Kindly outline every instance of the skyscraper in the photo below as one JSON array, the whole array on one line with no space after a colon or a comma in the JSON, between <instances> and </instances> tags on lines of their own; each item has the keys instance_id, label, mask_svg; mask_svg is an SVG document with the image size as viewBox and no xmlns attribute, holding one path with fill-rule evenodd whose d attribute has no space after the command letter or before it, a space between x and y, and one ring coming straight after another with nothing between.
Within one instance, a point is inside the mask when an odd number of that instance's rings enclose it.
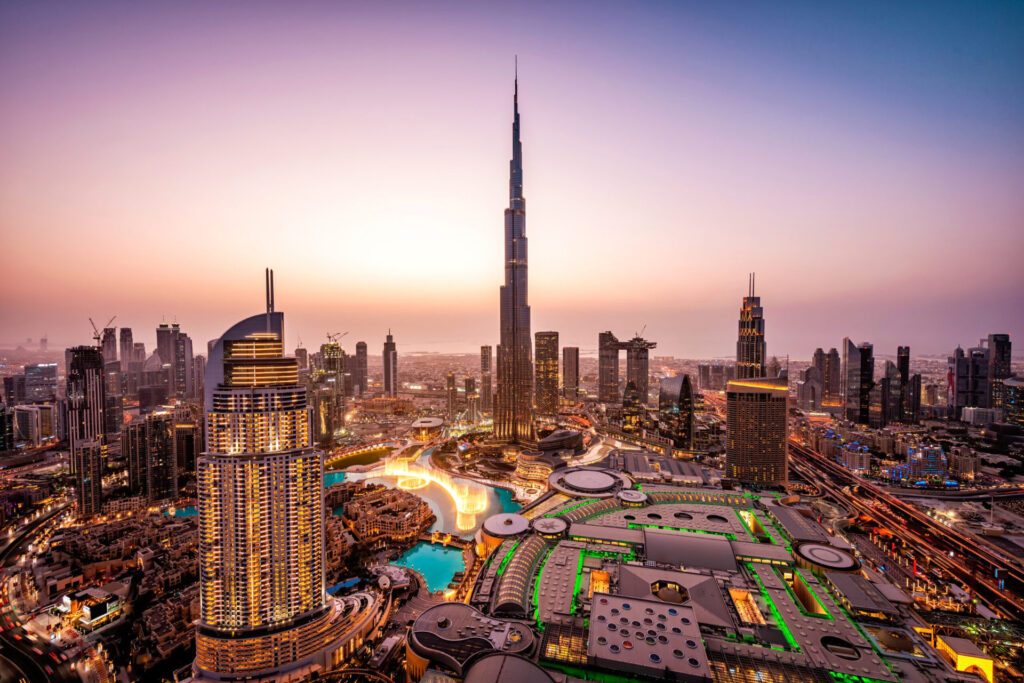
<instances>
[{"instance_id":1,"label":"skyscraper","mask_svg":"<svg viewBox=\"0 0 1024 683\"><path fill-rule=\"evenodd\" d=\"M368 386L368 379L367 345L365 341L361 341L356 344L355 359L354 386L356 395L361 397L366 393Z\"/></svg>"},{"instance_id":2,"label":"skyscraper","mask_svg":"<svg viewBox=\"0 0 1024 683\"><path fill-rule=\"evenodd\" d=\"M823 379L825 375L825 354L822 348L818 346L815 350L812 356L811 365L817 369L817 379L823 383Z\"/></svg>"},{"instance_id":3,"label":"skyscraper","mask_svg":"<svg viewBox=\"0 0 1024 683\"><path fill-rule=\"evenodd\" d=\"M736 375L737 379L756 378L764 377L766 373L765 362L766 347L765 342L765 326L762 309L759 297L755 295L755 275L751 273L748 288L748 296L743 298L740 314L737 350Z\"/></svg>"},{"instance_id":4,"label":"skyscraper","mask_svg":"<svg viewBox=\"0 0 1024 683\"><path fill-rule=\"evenodd\" d=\"M160 323L156 330L156 351L163 364L168 364L173 367L175 344L175 338L180 330L177 323L172 325L165 323ZM170 388L173 393L173 368L169 380L171 383Z\"/></svg>"},{"instance_id":5,"label":"skyscraper","mask_svg":"<svg viewBox=\"0 0 1024 683\"><path fill-rule=\"evenodd\" d=\"M177 481L178 473L175 444L175 422L172 415L166 411L152 412L141 419L136 419L126 426L121 435L122 453L128 463L129 487L132 491L145 496L148 503L174 499L177 495Z\"/></svg>"},{"instance_id":6,"label":"skyscraper","mask_svg":"<svg viewBox=\"0 0 1024 683\"><path fill-rule=\"evenodd\" d=\"M15 450L14 417L14 411L13 407L9 407L5 404L0 404L0 453L4 453Z\"/></svg>"},{"instance_id":7,"label":"skyscraper","mask_svg":"<svg viewBox=\"0 0 1024 683\"><path fill-rule=\"evenodd\" d=\"M656 343L648 341L638 335L621 345L625 348L627 354L626 375L626 381L634 383L641 403L647 405L649 390L649 350L656 347Z\"/></svg>"},{"instance_id":8,"label":"skyscraper","mask_svg":"<svg viewBox=\"0 0 1024 683\"><path fill-rule=\"evenodd\" d=\"M136 360L134 353L133 333L131 328L122 327L119 331L119 346L121 370L124 374L130 372L130 363ZM106 358L104 360L112 360Z\"/></svg>"},{"instance_id":9,"label":"skyscraper","mask_svg":"<svg viewBox=\"0 0 1024 683\"><path fill-rule=\"evenodd\" d=\"M308 369L309 365L308 350L298 345L295 350L295 356L300 370L304 370Z\"/></svg>"},{"instance_id":10,"label":"skyscraper","mask_svg":"<svg viewBox=\"0 0 1024 683\"><path fill-rule=\"evenodd\" d=\"M730 381L727 387L726 476L749 484L772 486L785 485L788 481L788 455L787 444L788 422L788 387L785 379L752 378Z\"/></svg>"},{"instance_id":11,"label":"skyscraper","mask_svg":"<svg viewBox=\"0 0 1024 683\"><path fill-rule=\"evenodd\" d=\"M179 397L190 397L194 392L192 385L192 373L193 355L192 342L188 335L182 332L178 323L169 324L161 323L157 329L157 351L162 362L169 367L169 392Z\"/></svg>"},{"instance_id":12,"label":"skyscraper","mask_svg":"<svg viewBox=\"0 0 1024 683\"><path fill-rule=\"evenodd\" d=\"M500 289L500 342L497 349L497 405L494 422L494 433L497 439L515 443L534 442L532 342L527 286L528 241L525 232L526 217L523 183L522 148L520 138L520 119L518 109L518 82L516 77L514 96L514 110L509 188L510 203L504 214L505 280Z\"/></svg>"},{"instance_id":13,"label":"skyscraper","mask_svg":"<svg viewBox=\"0 0 1024 683\"><path fill-rule=\"evenodd\" d=\"M71 454L76 475L76 499L79 517L86 517L97 514L102 510L102 478L107 447L104 443L101 436L90 440L78 441Z\"/></svg>"},{"instance_id":14,"label":"skyscraper","mask_svg":"<svg viewBox=\"0 0 1024 683\"><path fill-rule=\"evenodd\" d=\"M117 329L112 328L104 328L102 332L101 343L101 349L105 362L110 362L117 361Z\"/></svg>"},{"instance_id":15,"label":"skyscraper","mask_svg":"<svg viewBox=\"0 0 1024 683\"><path fill-rule=\"evenodd\" d=\"M25 398L30 402L44 402L54 400L57 394L58 376L57 363L37 363L24 365L24 386Z\"/></svg>"},{"instance_id":16,"label":"skyscraper","mask_svg":"<svg viewBox=\"0 0 1024 683\"><path fill-rule=\"evenodd\" d=\"M843 339L843 368L841 376L845 418L854 423L868 425L870 421L871 392L874 386L874 361L872 344L866 342L858 345L848 338Z\"/></svg>"},{"instance_id":17,"label":"skyscraper","mask_svg":"<svg viewBox=\"0 0 1024 683\"><path fill-rule=\"evenodd\" d=\"M284 356L283 314L274 311L271 281L268 271L267 313L249 317L230 328L214 345L206 371L207 445L197 464L197 488L199 515L200 597L195 672L201 680L272 677L313 664L331 668L339 663L338 639L349 615L326 596L324 582L323 454L310 446L311 419L306 388L299 384L297 361Z\"/></svg>"},{"instance_id":18,"label":"skyscraper","mask_svg":"<svg viewBox=\"0 0 1024 683\"><path fill-rule=\"evenodd\" d=\"M464 382L466 405L466 419L471 423L477 423L480 419L480 407L479 394L477 390L475 377L466 377Z\"/></svg>"},{"instance_id":19,"label":"skyscraper","mask_svg":"<svg viewBox=\"0 0 1024 683\"><path fill-rule=\"evenodd\" d=\"M449 422L454 422L458 414L457 407L457 391L455 373L449 370L446 377L446 416Z\"/></svg>"},{"instance_id":20,"label":"skyscraper","mask_svg":"<svg viewBox=\"0 0 1024 683\"><path fill-rule=\"evenodd\" d=\"M823 403L833 407L841 405L842 398L841 391L842 379L841 381L842 372L840 355L837 350L833 347L829 351L824 360L824 371L821 379L823 387Z\"/></svg>"},{"instance_id":21,"label":"skyscraper","mask_svg":"<svg viewBox=\"0 0 1024 683\"><path fill-rule=\"evenodd\" d=\"M562 355L562 374L563 396L570 401L576 401L579 396L579 347L564 347Z\"/></svg>"},{"instance_id":22,"label":"skyscraper","mask_svg":"<svg viewBox=\"0 0 1024 683\"><path fill-rule=\"evenodd\" d=\"M202 354L194 356L192 366L193 366L192 377L192 395L195 399L200 400L204 397L205 393L205 381L204 383L206 364L206 356Z\"/></svg>"},{"instance_id":23,"label":"skyscraper","mask_svg":"<svg viewBox=\"0 0 1024 683\"><path fill-rule=\"evenodd\" d=\"M483 413L490 414L493 412L493 407L492 390L493 386L492 379L492 348L489 344L481 347L480 355L481 363L481 385L480 389L481 399L481 409Z\"/></svg>"},{"instance_id":24,"label":"skyscraper","mask_svg":"<svg viewBox=\"0 0 1024 683\"><path fill-rule=\"evenodd\" d=\"M386 397L396 397L398 393L397 348L392 335L389 329L383 349L383 392Z\"/></svg>"},{"instance_id":25,"label":"skyscraper","mask_svg":"<svg viewBox=\"0 0 1024 683\"><path fill-rule=\"evenodd\" d=\"M1012 376L1011 362L1012 356L1012 344L1008 334L988 334L987 344L989 352L989 369L988 378L991 397L989 405L993 408L1003 408L1004 398L1003 384L1004 380Z\"/></svg>"},{"instance_id":26,"label":"skyscraper","mask_svg":"<svg viewBox=\"0 0 1024 683\"><path fill-rule=\"evenodd\" d=\"M990 361L990 349L981 346L968 349L966 353L959 345L953 355L948 358L947 389L948 416L959 421L964 407L990 408L991 393L989 383Z\"/></svg>"},{"instance_id":27,"label":"skyscraper","mask_svg":"<svg viewBox=\"0 0 1024 683\"><path fill-rule=\"evenodd\" d=\"M611 331L606 331L599 334L598 345L598 401L605 403L613 403L619 401L619 351L621 347L619 341Z\"/></svg>"},{"instance_id":28,"label":"skyscraper","mask_svg":"<svg viewBox=\"0 0 1024 683\"><path fill-rule=\"evenodd\" d=\"M194 398L195 392L193 381L193 350L191 338L185 333L180 331L175 339L173 367L175 391L179 397Z\"/></svg>"},{"instance_id":29,"label":"skyscraper","mask_svg":"<svg viewBox=\"0 0 1024 683\"><path fill-rule=\"evenodd\" d=\"M695 425L695 415L694 394L690 376L686 373L661 380L659 393L658 414L659 430L662 436L672 439L674 447L691 451L694 447Z\"/></svg>"},{"instance_id":30,"label":"skyscraper","mask_svg":"<svg viewBox=\"0 0 1024 683\"><path fill-rule=\"evenodd\" d=\"M633 381L627 381L623 392L622 411L622 430L628 433L639 433L644 425L646 414L645 408L636 385Z\"/></svg>"},{"instance_id":31,"label":"skyscraper","mask_svg":"<svg viewBox=\"0 0 1024 683\"><path fill-rule=\"evenodd\" d=\"M537 412L547 415L554 415L558 410L558 394L559 376L558 359L559 337L557 331L542 331L535 334L535 379L536 395L535 400Z\"/></svg>"},{"instance_id":32,"label":"skyscraper","mask_svg":"<svg viewBox=\"0 0 1024 683\"><path fill-rule=\"evenodd\" d=\"M104 440L106 397L103 356L99 348L91 346L80 346L67 349L66 395L68 440L72 454L71 462L72 474L77 472L78 461L75 457L75 452L79 445Z\"/></svg>"}]
</instances>

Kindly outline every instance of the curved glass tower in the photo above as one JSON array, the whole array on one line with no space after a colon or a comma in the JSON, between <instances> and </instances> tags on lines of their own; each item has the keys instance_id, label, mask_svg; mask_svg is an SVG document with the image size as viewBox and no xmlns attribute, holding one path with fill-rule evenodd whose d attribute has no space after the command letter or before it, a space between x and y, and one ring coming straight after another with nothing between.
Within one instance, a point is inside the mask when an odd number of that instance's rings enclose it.
<instances>
[{"instance_id":1,"label":"curved glass tower","mask_svg":"<svg viewBox=\"0 0 1024 683\"><path fill-rule=\"evenodd\" d=\"M525 233L525 200L523 193L522 147L520 139L520 121L518 109L518 84L516 79L514 92L513 155L510 161L510 205L505 211L505 282L500 289L500 342L497 348L497 384L494 432L498 439L514 443L529 443L535 441L533 410L533 376L531 326L527 292L527 239Z\"/></svg>"}]
</instances>

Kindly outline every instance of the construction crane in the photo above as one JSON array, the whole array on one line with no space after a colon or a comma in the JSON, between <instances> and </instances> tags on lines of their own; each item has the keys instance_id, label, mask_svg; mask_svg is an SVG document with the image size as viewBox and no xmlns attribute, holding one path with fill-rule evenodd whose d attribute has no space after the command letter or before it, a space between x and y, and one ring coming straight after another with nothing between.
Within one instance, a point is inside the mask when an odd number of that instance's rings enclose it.
<instances>
[{"instance_id":1,"label":"construction crane","mask_svg":"<svg viewBox=\"0 0 1024 683\"><path fill-rule=\"evenodd\" d=\"M340 340L350 333L347 331L343 333L327 333L326 335L329 341L333 343L340 343Z\"/></svg>"},{"instance_id":2,"label":"construction crane","mask_svg":"<svg viewBox=\"0 0 1024 683\"><path fill-rule=\"evenodd\" d=\"M100 345L101 337L101 329L97 328L92 318L89 316L89 321L94 333L93 337L98 347ZM116 319L117 316L115 314L102 328L107 328L111 326Z\"/></svg>"}]
</instances>

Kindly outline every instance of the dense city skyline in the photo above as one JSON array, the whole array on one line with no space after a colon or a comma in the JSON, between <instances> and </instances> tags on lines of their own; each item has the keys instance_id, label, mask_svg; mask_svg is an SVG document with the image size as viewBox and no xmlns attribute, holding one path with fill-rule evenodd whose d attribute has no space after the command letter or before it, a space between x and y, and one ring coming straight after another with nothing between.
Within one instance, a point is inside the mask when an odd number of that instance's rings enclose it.
<instances>
[{"instance_id":1,"label":"dense city skyline","mask_svg":"<svg viewBox=\"0 0 1024 683\"><path fill-rule=\"evenodd\" d=\"M944 354L997 328L1019 337L1024 321L1005 312L1024 309L1017 258L1024 248L1018 178L1024 93L1015 77L1024 63L1021 7L1000 4L981 16L965 6L813 8L795 14L752 7L742 23L733 10L654 7L635 13L615 6L505 9L359 9L317 4L290 12L268 5L163 7L93 4L88 7L6 6L0 10L0 85L8 95L0 109L0 228L13 267L5 269L2 347L48 334L52 349L87 342L89 315L144 331L175 318L201 345L253 305L250 283L259 267L274 266L291 319L286 345L318 346L326 333L344 330L378 348L389 327L402 350L471 352L497 342L495 208L502 199L511 54L519 53L529 109L531 200L534 329L559 329L563 342L593 354L601 330L646 330L665 356L730 356L744 273L756 270L767 316L767 354L804 358L848 335L887 350L906 343L918 354ZM956 277L963 254L987 244L985 279ZM108 267L108 250L130 237L139 256ZM245 238L245 259L223 258ZM846 258L852 242L863 258Z\"/></svg>"},{"instance_id":2,"label":"dense city skyline","mask_svg":"<svg viewBox=\"0 0 1024 683\"><path fill-rule=\"evenodd\" d=\"M1012 356L1022 308L1019 172L1024 104L1024 6L854 4L829 8L794 0L786 6L687 7L601 3L514 6L304 4L293 10L274 3L29 5L0 7L0 225L4 230L0 355L0 680L39 683L524 683L687 681L694 683L1002 683L1024 673L1024 362ZM494 84L504 82L503 108L489 107ZM507 171L492 176L493 156L508 159Z\"/></svg>"}]
</instances>

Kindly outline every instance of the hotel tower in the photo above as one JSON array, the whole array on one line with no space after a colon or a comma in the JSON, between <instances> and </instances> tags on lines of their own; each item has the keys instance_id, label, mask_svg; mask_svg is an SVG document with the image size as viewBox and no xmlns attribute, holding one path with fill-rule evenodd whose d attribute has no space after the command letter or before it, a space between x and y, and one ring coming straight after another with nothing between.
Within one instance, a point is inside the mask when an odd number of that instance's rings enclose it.
<instances>
[{"instance_id":1,"label":"hotel tower","mask_svg":"<svg viewBox=\"0 0 1024 683\"><path fill-rule=\"evenodd\" d=\"M766 376L765 361L766 352L764 319L760 299L755 293L755 277L752 273L749 278L748 291L748 296L743 298L740 314L738 334L736 366L736 379L760 378Z\"/></svg>"},{"instance_id":2,"label":"hotel tower","mask_svg":"<svg viewBox=\"0 0 1024 683\"><path fill-rule=\"evenodd\" d=\"M520 119L518 109L518 82L515 78L512 148L513 154L510 163L510 203L504 214L505 281L500 290L500 342L497 348L497 373L496 406L494 417L494 435L499 440L514 443L530 443L535 441L533 410L533 375L531 325L527 291L527 239L525 233L525 199L523 195L522 147L520 139Z\"/></svg>"},{"instance_id":3,"label":"hotel tower","mask_svg":"<svg viewBox=\"0 0 1024 683\"><path fill-rule=\"evenodd\" d=\"M196 679L203 680L235 680L244 678L268 681L294 680L314 670L334 668L345 654L341 642L347 619L341 603L327 597L324 584L324 552L323 453L311 447L311 412L305 387L299 383L297 359L284 356L283 314L274 311L272 271L267 271L267 312L247 318L229 329L212 347L205 377L206 449L197 462L200 551L200 615L197 631Z\"/></svg>"}]
</instances>

